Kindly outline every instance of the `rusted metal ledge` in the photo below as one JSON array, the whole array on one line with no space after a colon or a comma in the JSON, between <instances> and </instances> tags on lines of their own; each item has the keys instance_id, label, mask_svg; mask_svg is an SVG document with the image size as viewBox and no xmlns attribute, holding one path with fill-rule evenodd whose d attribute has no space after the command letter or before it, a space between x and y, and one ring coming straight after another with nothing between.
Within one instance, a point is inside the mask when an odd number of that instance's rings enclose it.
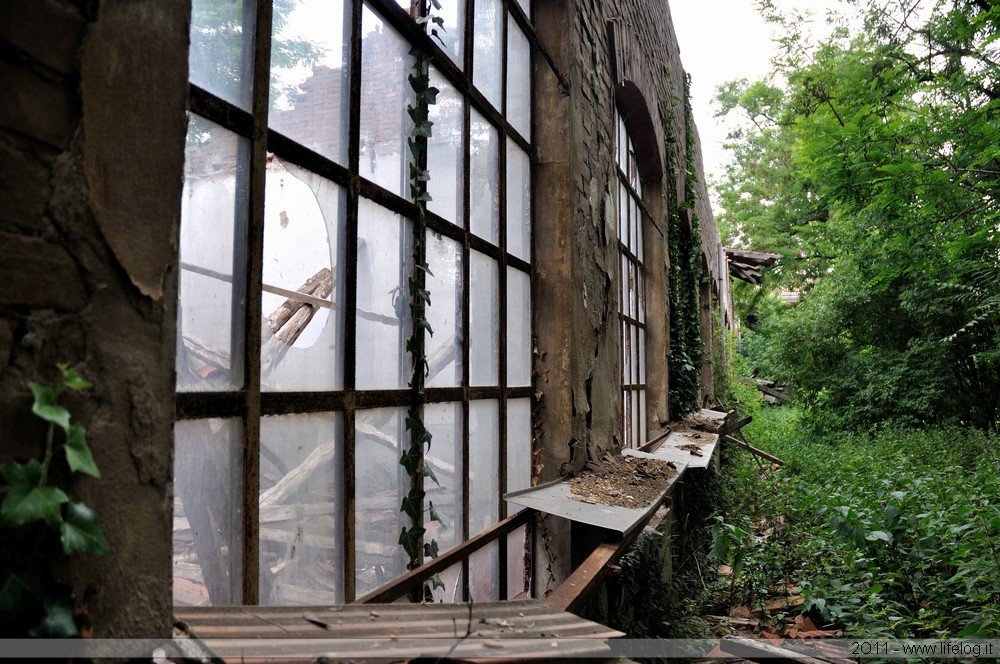
<instances>
[{"instance_id":1,"label":"rusted metal ledge","mask_svg":"<svg viewBox=\"0 0 1000 664\"><path fill-rule=\"evenodd\" d=\"M420 587L422 583L434 575L461 561L488 544L526 524L535 513L533 509L525 509L497 524L453 549L400 577L393 582L355 600L354 604L389 604L406 595L412 590Z\"/></svg>"},{"instance_id":2,"label":"rusted metal ledge","mask_svg":"<svg viewBox=\"0 0 1000 664\"><path fill-rule=\"evenodd\" d=\"M599 545L589 557L544 601L555 609L575 613L580 611L610 572L611 567L632 545L643 528L635 528L623 538L607 541Z\"/></svg>"}]
</instances>

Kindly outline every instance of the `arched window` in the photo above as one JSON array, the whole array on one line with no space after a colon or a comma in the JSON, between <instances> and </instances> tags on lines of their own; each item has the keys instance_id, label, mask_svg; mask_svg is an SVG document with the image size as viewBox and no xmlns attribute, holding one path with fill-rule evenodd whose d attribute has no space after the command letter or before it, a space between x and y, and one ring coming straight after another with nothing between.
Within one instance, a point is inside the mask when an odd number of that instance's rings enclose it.
<instances>
[{"instance_id":1,"label":"arched window","mask_svg":"<svg viewBox=\"0 0 1000 664\"><path fill-rule=\"evenodd\" d=\"M646 339L646 286L644 256L645 213L642 202L642 190L634 145L621 116L615 112L616 139L616 155L618 179L618 239L621 292L619 314L622 339L622 377L623 409L620 429L623 445L630 448L640 447L647 437Z\"/></svg>"}]
</instances>

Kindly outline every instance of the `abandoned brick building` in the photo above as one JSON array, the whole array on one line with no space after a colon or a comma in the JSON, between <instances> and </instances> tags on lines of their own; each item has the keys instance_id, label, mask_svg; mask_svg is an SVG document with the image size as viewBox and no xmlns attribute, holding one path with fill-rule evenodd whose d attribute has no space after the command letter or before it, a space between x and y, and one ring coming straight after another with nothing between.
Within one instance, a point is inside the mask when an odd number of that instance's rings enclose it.
<instances>
[{"instance_id":1,"label":"abandoned brick building","mask_svg":"<svg viewBox=\"0 0 1000 664\"><path fill-rule=\"evenodd\" d=\"M580 471L588 460L653 440L685 410L713 403L728 320L728 275L705 189L683 70L666 0L441 0L441 9L388 0L295 1L189 0L17 0L0 9L0 71L6 103L0 106L0 460L39 457L45 441L44 424L32 416L28 381L50 382L60 361L76 367L95 387L68 399L74 419L84 423L101 477L71 484L98 514L112 554L74 557L61 573L77 585L100 588L89 608L100 636L169 635L175 605L351 603L405 574L409 558L397 540L409 522L399 505L415 481L398 462L411 444L413 348L420 351L421 424L432 436L423 488L436 513L425 534L443 554L496 527L519 511L503 495ZM440 573L434 600L478 602L544 596L570 575L588 547L565 520L552 517L511 527ZM701 358L687 402L674 400L671 283L692 306ZM436 98L429 106L430 137L415 132L413 62L427 58ZM411 196L411 140L428 175L425 207ZM412 310L414 273L430 304ZM429 9L440 21L414 20Z\"/></svg>"}]
</instances>

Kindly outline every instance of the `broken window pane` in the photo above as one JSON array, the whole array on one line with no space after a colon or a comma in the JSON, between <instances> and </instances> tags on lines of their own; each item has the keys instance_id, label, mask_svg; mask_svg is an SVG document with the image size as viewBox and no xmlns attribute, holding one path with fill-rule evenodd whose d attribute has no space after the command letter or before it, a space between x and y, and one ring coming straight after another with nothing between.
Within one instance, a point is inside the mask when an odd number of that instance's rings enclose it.
<instances>
[{"instance_id":1,"label":"broken window pane","mask_svg":"<svg viewBox=\"0 0 1000 664\"><path fill-rule=\"evenodd\" d=\"M343 601L343 451L342 418L339 413L263 417L261 421L259 528L261 558L260 575L260 602L264 605L329 604Z\"/></svg>"},{"instance_id":2,"label":"broken window pane","mask_svg":"<svg viewBox=\"0 0 1000 664\"><path fill-rule=\"evenodd\" d=\"M530 386L531 358L531 292L530 275L514 268L507 268L507 382L510 387Z\"/></svg>"},{"instance_id":3,"label":"broken window pane","mask_svg":"<svg viewBox=\"0 0 1000 664\"><path fill-rule=\"evenodd\" d=\"M263 271L261 373L262 390L307 391L340 389L343 384L344 269L343 260L346 191L339 186L317 175L274 157L268 165L266 178Z\"/></svg>"},{"instance_id":4,"label":"broken window pane","mask_svg":"<svg viewBox=\"0 0 1000 664\"><path fill-rule=\"evenodd\" d=\"M448 0L441 3L441 10L434 10L434 15L443 19L443 30L437 27L437 36L434 40L459 67L463 67L465 8L465 0Z\"/></svg>"},{"instance_id":5,"label":"broken window pane","mask_svg":"<svg viewBox=\"0 0 1000 664\"><path fill-rule=\"evenodd\" d=\"M430 69L431 85L439 90L436 103L429 108L429 119L433 122L432 135L428 140L428 153L427 160L429 173L428 192L431 196L428 209L455 224L461 225L463 205L463 179L464 131L463 118L464 98L434 67Z\"/></svg>"},{"instance_id":6,"label":"broken window pane","mask_svg":"<svg viewBox=\"0 0 1000 664\"><path fill-rule=\"evenodd\" d=\"M176 362L178 391L215 391L239 388L243 383L242 341L243 331L243 297L233 297L235 273L236 287L241 290L245 277L245 252L246 166L244 160L248 149L246 140L196 115L191 115L188 128L179 251L180 265L177 348Z\"/></svg>"},{"instance_id":7,"label":"broken window pane","mask_svg":"<svg viewBox=\"0 0 1000 664\"><path fill-rule=\"evenodd\" d=\"M357 275L357 301L356 384L359 389L401 389L406 387L409 380L410 360L405 351L405 343L411 332L408 287L408 279L412 270L412 230L410 221L366 199L359 199Z\"/></svg>"},{"instance_id":8,"label":"broken window pane","mask_svg":"<svg viewBox=\"0 0 1000 664\"><path fill-rule=\"evenodd\" d=\"M433 588L432 593L435 603L455 603L463 601L463 563L460 562L440 573L438 576L444 586L443 588Z\"/></svg>"},{"instance_id":9,"label":"broken window pane","mask_svg":"<svg viewBox=\"0 0 1000 664\"><path fill-rule=\"evenodd\" d=\"M507 138L507 153L506 210L507 252L528 262L531 257L531 180L530 165L528 154L522 150L511 140Z\"/></svg>"},{"instance_id":10,"label":"broken window pane","mask_svg":"<svg viewBox=\"0 0 1000 664\"><path fill-rule=\"evenodd\" d=\"M470 497L469 536L473 537L498 522L499 475L497 471L499 460L499 406L497 400L476 400L469 404L469 486L475 488Z\"/></svg>"},{"instance_id":11,"label":"broken window pane","mask_svg":"<svg viewBox=\"0 0 1000 664\"><path fill-rule=\"evenodd\" d=\"M470 142L470 217L469 228L471 232L495 245L499 244L499 197L498 134L496 128L478 113L472 110L471 115Z\"/></svg>"},{"instance_id":12,"label":"broken window pane","mask_svg":"<svg viewBox=\"0 0 1000 664\"><path fill-rule=\"evenodd\" d=\"M400 511L401 499L409 492L410 478L399 462L403 449L409 447L410 436L405 427L406 410L401 408L384 408L359 411L356 416L355 431L356 438L355 469L355 511L356 595L361 596L404 574L408 559L398 541L401 529L409 526L408 517Z\"/></svg>"},{"instance_id":13,"label":"broken window pane","mask_svg":"<svg viewBox=\"0 0 1000 664\"><path fill-rule=\"evenodd\" d=\"M407 78L411 72L412 58L409 54L410 46L401 36L365 5L362 14L362 54L360 140L360 175L384 187L395 194L408 197L408 151L406 141L411 132L412 123L407 113L407 105L413 103L413 94Z\"/></svg>"},{"instance_id":14,"label":"broken window pane","mask_svg":"<svg viewBox=\"0 0 1000 664\"><path fill-rule=\"evenodd\" d=\"M173 565L173 597L175 606L218 606L242 603L242 524L243 466L242 459L243 439L241 422L237 419L205 419L176 422L174 428L174 470Z\"/></svg>"},{"instance_id":15,"label":"broken window pane","mask_svg":"<svg viewBox=\"0 0 1000 664\"><path fill-rule=\"evenodd\" d=\"M189 69L191 82L229 102L246 110L250 110L251 88L251 68L255 26L255 3L244 0L193 0L190 34Z\"/></svg>"},{"instance_id":16,"label":"broken window pane","mask_svg":"<svg viewBox=\"0 0 1000 664\"><path fill-rule=\"evenodd\" d=\"M272 106L268 119L269 127L341 164L346 164L348 143L347 136L349 102L349 78L350 3L343 0L331 2L327 0L295 0L293 8L284 17L276 13L272 36L270 93Z\"/></svg>"},{"instance_id":17,"label":"broken window pane","mask_svg":"<svg viewBox=\"0 0 1000 664\"><path fill-rule=\"evenodd\" d=\"M498 385L498 357L499 335L498 306L499 287L498 280L498 265L494 260L479 252L471 251L470 315L470 360L470 381L473 386Z\"/></svg>"},{"instance_id":18,"label":"broken window pane","mask_svg":"<svg viewBox=\"0 0 1000 664\"><path fill-rule=\"evenodd\" d=\"M427 387L461 387L463 363L462 318L463 273L462 268L462 248L460 244L437 233L429 232L427 240L427 259L430 271L426 278L426 286L431 295L431 304L427 308L427 318L434 333L425 335L426 354L428 359L428 368L426 383Z\"/></svg>"},{"instance_id":19,"label":"broken window pane","mask_svg":"<svg viewBox=\"0 0 1000 664\"><path fill-rule=\"evenodd\" d=\"M531 101L530 48L527 38L515 22L511 20L508 24L507 85L506 114L508 120L515 129L525 138L530 138Z\"/></svg>"},{"instance_id":20,"label":"broken window pane","mask_svg":"<svg viewBox=\"0 0 1000 664\"><path fill-rule=\"evenodd\" d=\"M473 73L473 83L498 110L500 108L503 11L501 0L474 0Z\"/></svg>"},{"instance_id":21,"label":"broken window pane","mask_svg":"<svg viewBox=\"0 0 1000 664\"><path fill-rule=\"evenodd\" d=\"M436 515L440 517L440 522L432 519L429 512L425 516L426 542L436 541L439 551L443 552L456 546L461 542L463 517L462 484L463 474L461 449L463 436L462 403L431 403L424 407L424 424L432 436L431 446L425 453L425 461L434 474L437 481L428 478L424 479L425 501L428 511L432 505Z\"/></svg>"}]
</instances>

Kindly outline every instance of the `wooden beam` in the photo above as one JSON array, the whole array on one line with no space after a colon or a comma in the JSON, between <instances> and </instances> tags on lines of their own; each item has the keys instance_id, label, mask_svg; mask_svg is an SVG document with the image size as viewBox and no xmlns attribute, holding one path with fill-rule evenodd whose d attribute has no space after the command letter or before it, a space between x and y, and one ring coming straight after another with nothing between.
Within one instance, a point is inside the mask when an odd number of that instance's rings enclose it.
<instances>
[{"instance_id":1,"label":"wooden beam","mask_svg":"<svg viewBox=\"0 0 1000 664\"><path fill-rule=\"evenodd\" d=\"M770 266L775 264L781 258L780 254L769 253L745 250L731 249L725 249L727 258L734 259L742 263L763 266Z\"/></svg>"},{"instance_id":2,"label":"wooden beam","mask_svg":"<svg viewBox=\"0 0 1000 664\"><path fill-rule=\"evenodd\" d=\"M750 445L744 441L739 440L727 435L722 436L722 440L734 444L755 455L782 466L784 463L782 460L772 455Z\"/></svg>"},{"instance_id":3,"label":"wooden beam","mask_svg":"<svg viewBox=\"0 0 1000 664\"><path fill-rule=\"evenodd\" d=\"M719 428L716 433L721 437L739 430L753 421L753 416L747 416L747 417Z\"/></svg>"},{"instance_id":4,"label":"wooden beam","mask_svg":"<svg viewBox=\"0 0 1000 664\"><path fill-rule=\"evenodd\" d=\"M784 403L788 403L793 400L785 394L783 390L779 390L763 385L758 385L757 389L763 393L778 399Z\"/></svg>"},{"instance_id":5,"label":"wooden beam","mask_svg":"<svg viewBox=\"0 0 1000 664\"><path fill-rule=\"evenodd\" d=\"M382 587L355 600L354 604L388 604L404 596L415 588L419 588L421 584L432 576L454 565L490 543L526 524L535 513L534 509L526 509L502 521L451 550L433 559Z\"/></svg>"}]
</instances>

